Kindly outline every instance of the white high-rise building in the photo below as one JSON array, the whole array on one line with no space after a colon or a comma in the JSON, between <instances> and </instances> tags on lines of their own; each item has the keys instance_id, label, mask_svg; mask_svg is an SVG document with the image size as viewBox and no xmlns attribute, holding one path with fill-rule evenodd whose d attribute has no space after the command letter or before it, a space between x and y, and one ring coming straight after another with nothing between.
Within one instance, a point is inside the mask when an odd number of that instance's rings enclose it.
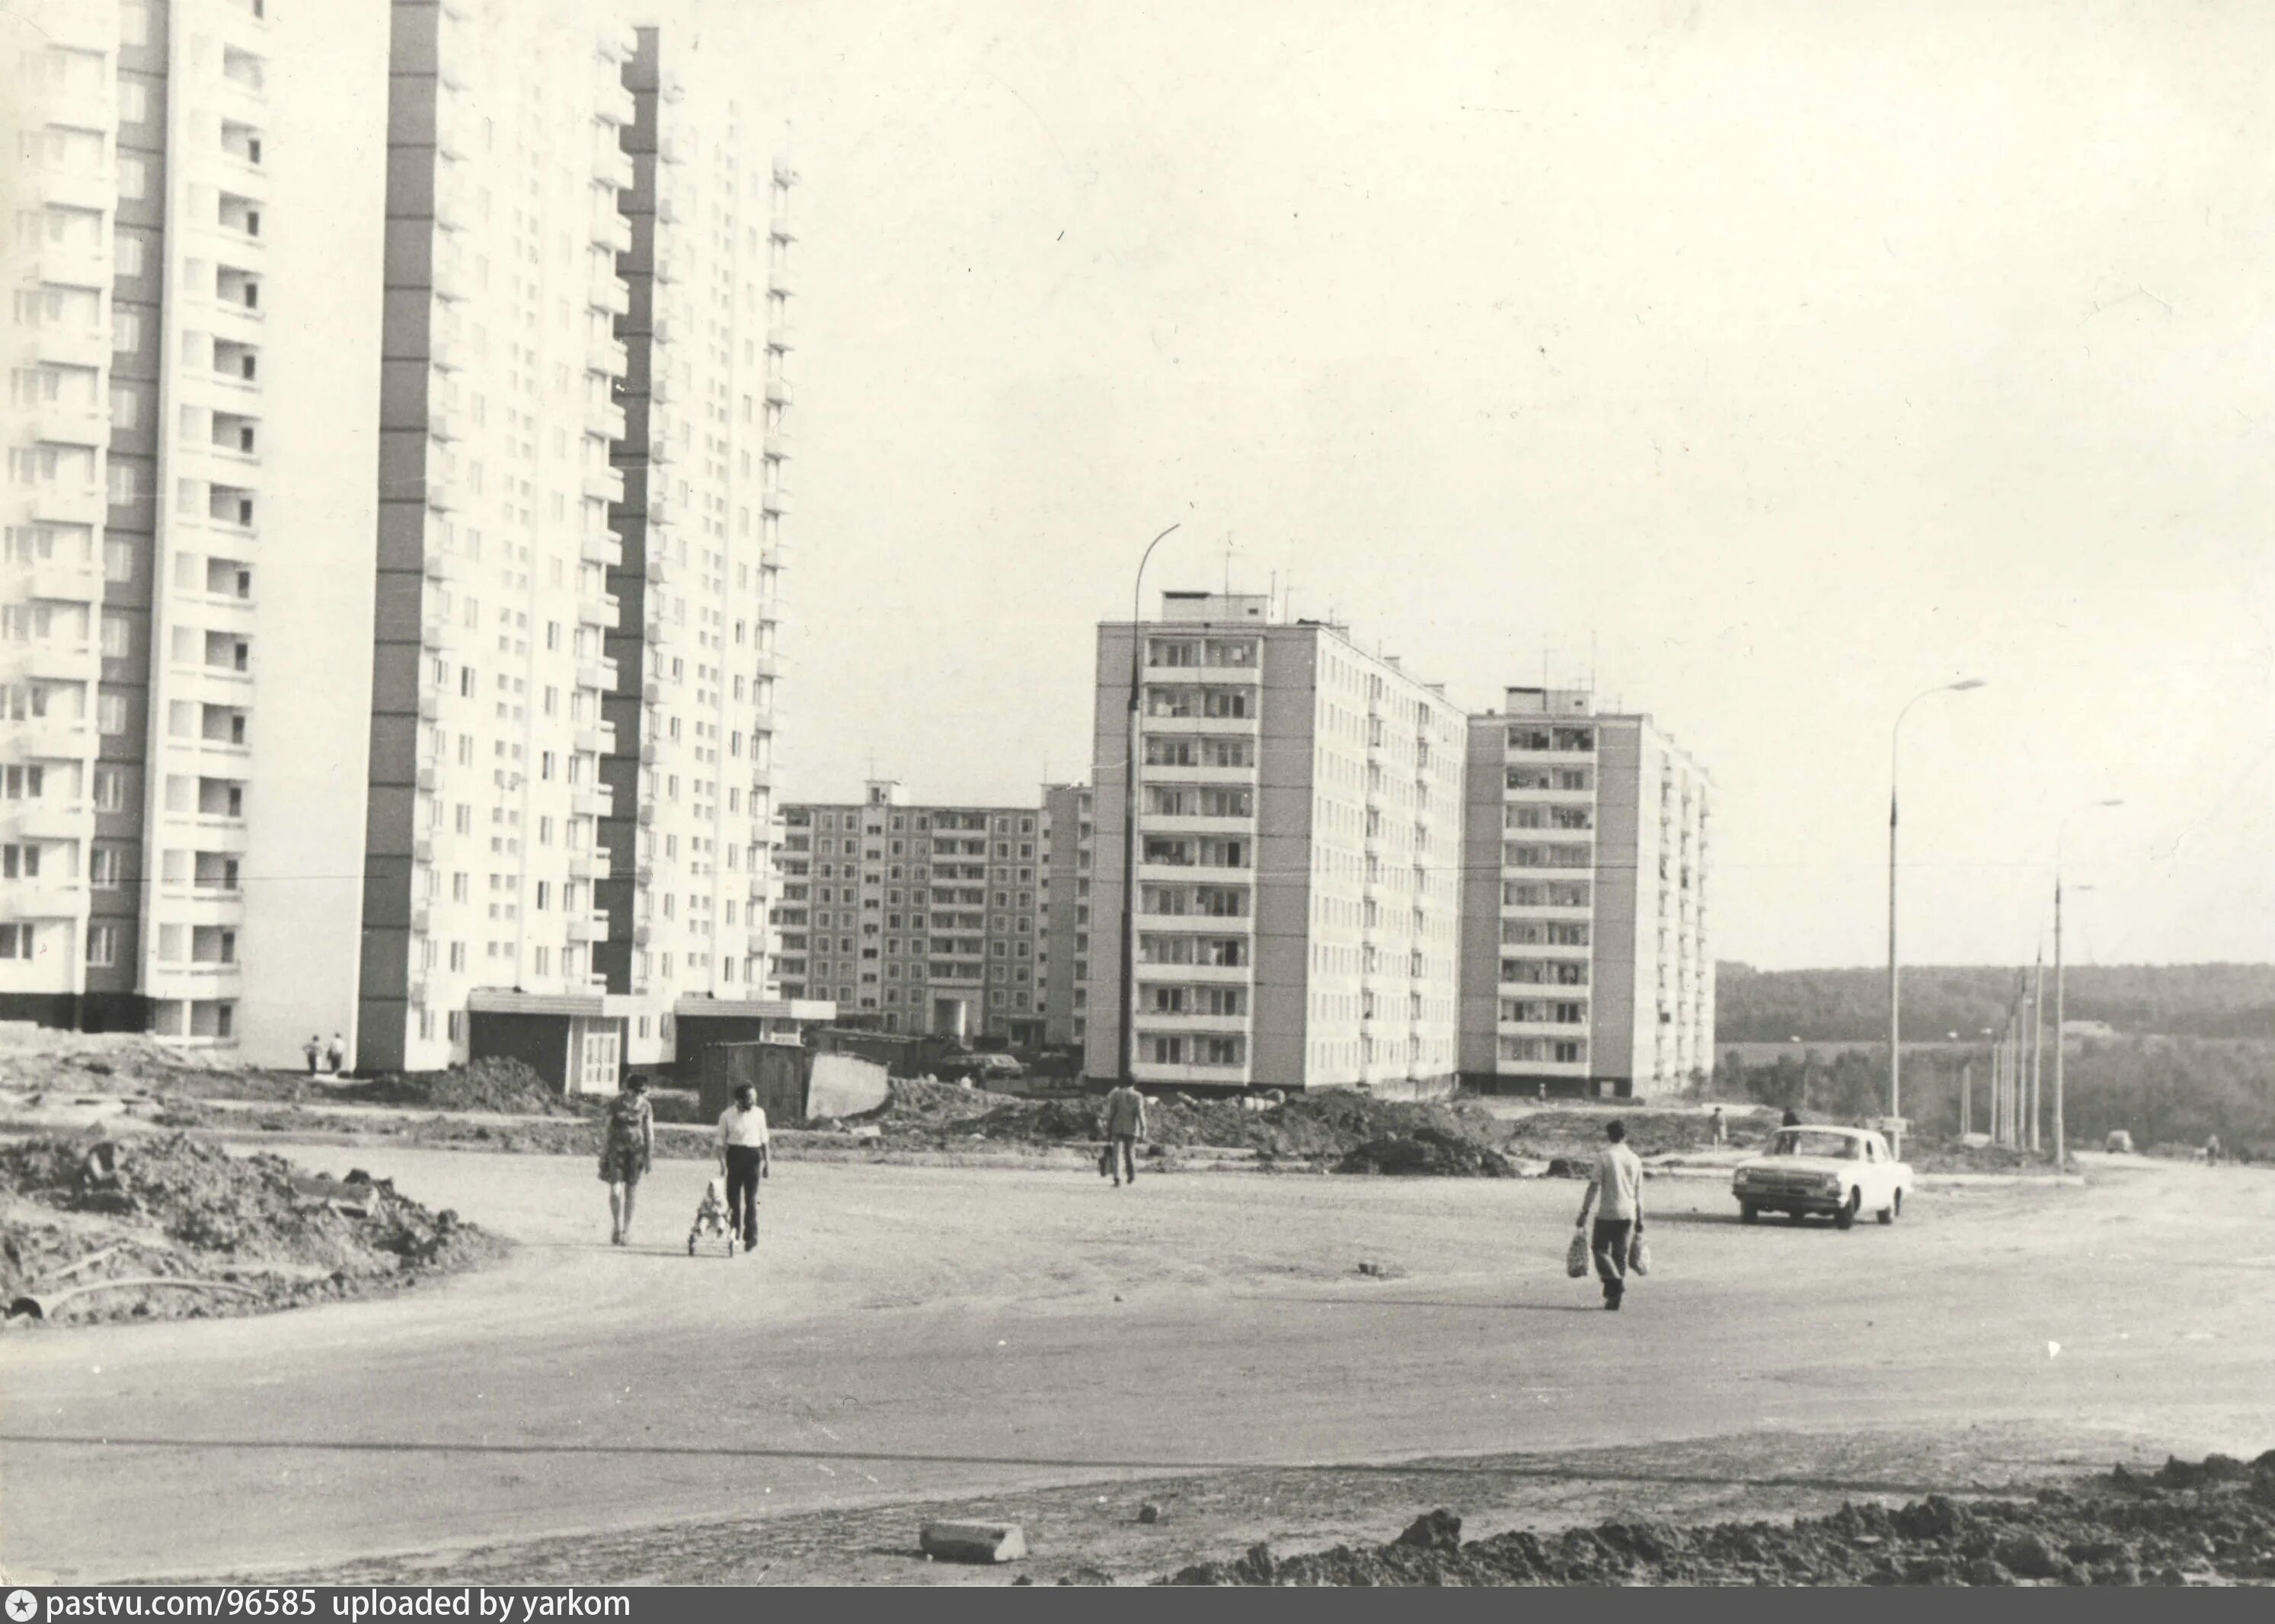
<instances>
[{"instance_id":1,"label":"white high-rise building","mask_svg":"<svg viewBox=\"0 0 2275 1624\"><path fill-rule=\"evenodd\" d=\"M151 1031L274 1065L339 1032L360 1067L423 1069L503 1052L589 1086L611 1085L624 1060L670 1060L680 1005L768 1017L772 693L787 353L788 169L749 155L737 112L675 89L654 32L637 34L594 3L531 8L488 1L45 0L6 15L27 185L12 226L6 535L0 596L0 1016Z\"/></svg>"},{"instance_id":2,"label":"white high-rise building","mask_svg":"<svg viewBox=\"0 0 2275 1624\"><path fill-rule=\"evenodd\" d=\"M356 909L364 826L360 738L367 712L374 501L388 7L380 0L278 10L248 0L74 0L10 11L26 191L14 222L6 574L0 593L0 753L5 774L0 922L0 1011L63 1024L144 1028L178 1040L271 1054L351 1024L357 993Z\"/></svg>"},{"instance_id":3,"label":"white high-rise building","mask_svg":"<svg viewBox=\"0 0 2275 1624\"><path fill-rule=\"evenodd\" d=\"M773 703L788 449L790 202L796 175L766 149L739 109L692 94L682 75L688 47L677 35L642 27L624 75L635 113L623 132L632 179L622 200L631 224L628 307L618 327L630 350L616 464L625 487L609 517L622 547L606 578L621 615L605 644L616 680L603 699L611 746L601 770L614 803L601 831L610 858L598 891L608 926L594 954L610 994L633 997L630 1059L642 1062L671 1057L678 1014L776 1013L768 912L773 895Z\"/></svg>"}]
</instances>

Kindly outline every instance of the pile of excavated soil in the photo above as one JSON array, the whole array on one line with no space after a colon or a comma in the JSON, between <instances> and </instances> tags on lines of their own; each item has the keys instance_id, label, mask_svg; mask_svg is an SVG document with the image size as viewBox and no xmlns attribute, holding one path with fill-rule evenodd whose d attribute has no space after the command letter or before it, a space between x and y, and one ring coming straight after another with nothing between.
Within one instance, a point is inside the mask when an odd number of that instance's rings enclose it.
<instances>
[{"instance_id":1,"label":"pile of excavated soil","mask_svg":"<svg viewBox=\"0 0 2275 1624\"><path fill-rule=\"evenodd\" d=\"M1319 1161L1343 1170L1507 1176L1513 1171L1497 1150L1507 1126L1475 1105L1384 1100L1353 1090L1296 1095L1257 1110L1236 1099L1210 1099L1166 1094L1147 1100L1147 1140L1171 1150L1202 1147L1249 1150L1260 1159ZM885 1144L900 1148L955 1148L981 1139L995 1143L1046 1145L1096 1141L1101 1133L1101 1105L1094 1099L1031 1099L919 1080L893 1083L888 1105L863 1120L881 1128Z\"/></svg>"},{"instance_id":2,"label":"pile of excavated soil","mask_svg":"<svg viewBox=\"0 0 2275 1624\"><path fill-rule=\"evenodd\" d=\"M1499 1152L1463 1137L1425 1127L1410 1129L1406 1134L1373 1139L1357 1147L1335 1164L1335 1172L1409 1175L1517 1177L1516 1168Z\"/></svg>"},{"instance_id":3,"label":"pile of excavated soil","mask_svg":"<svg viewBox=\"0 0 2275 1624\"><path fill-rule=\"evenodd\" d=\"M1534 1158L1593 1157L1604 1147L1609 1114L1549 1108L1508 1121L1506 1149L1514 1153ZM1711 1118L1693 1112L1657 1112L1640 1110L1619 1114L1628 1131L1627 1144L1641 1157L1674 1154L1714 1148ZM1729 1123L1729 1146L1746 1148L1755 1140L1766 1144L1766 1131L1752 1130L1742 1121Z\"/></svg>"},{"instance_id":4,"label":"pile of excavated soil","mask_svg":"<svg viewBox=\"0 0 2275 1624\"><path fill-rule=\"evenodd\" d=\"M386 1292L493 1259L504 1243L447 1211L434 1212L367 1175L339 1182L305 1174L275 1155L235 1156L210 1143L174 1133L124 1138L39 1137L0 1147L0 1295L48 1299L57 1324L243 1314ZM119 1285L59 1302L62 1294L101 1281L151 1279L218 1282L235 1290Z\"/></svg>"},{"instance_id":5,"label":"pile of excavated soil","mask_svg":"<svg viewBox=\"0 0 2275 1624\"><path fill-rule=\"evenodd\" d=\"M2197 1464L2172 1461L2151 1476L2117 1471L2075 1488L2044 1488L2029 1499L1957 1503L1937 1495L1895 1508L1849 1504L1826 1517L1687 1528L1660 1523L1608 1523L1546 1537L1515 1531L1463 1544L1459 1517L1441 1509L1418 1519L1394 1542L1279 1558L1260 1544L1236 1560L1191 1566L1161 1583L1222 1585L1869 1585L2163 1584L2264 1582L2275 1579L2275 1450L2248 1463L2216 1454Z\"/></svg>"},{"instance_id":6,"label":"pile of excavated soil","mask_svg":"<svg viewBox=\"0 0 2275 1624\"><path fill-rule=\"evenodd\" d=\"M208 1052L170 1048L142 1034L83 1033L41 1027L26 1023L0 1023L0 1089L69 1094L84 1091L107 1093L189 1083L206 1085L248 1075L233 1061Z\"/></svg>"},{"instance_id":7,"label":"pile of excavated soil","mask_svg":"<svg viewBox=\"0 0 2275 1624\"><path fill-rule=\"evenodd\" d=\"M511 1059L487 1058L441 1071L386 1074L325 1090L322 1096L338 1103L397 1107L457 1112L481 1112L523 1115L581 1116L586 1107L547 1082L525 1062Z\"/></svg>"}]
</instances>

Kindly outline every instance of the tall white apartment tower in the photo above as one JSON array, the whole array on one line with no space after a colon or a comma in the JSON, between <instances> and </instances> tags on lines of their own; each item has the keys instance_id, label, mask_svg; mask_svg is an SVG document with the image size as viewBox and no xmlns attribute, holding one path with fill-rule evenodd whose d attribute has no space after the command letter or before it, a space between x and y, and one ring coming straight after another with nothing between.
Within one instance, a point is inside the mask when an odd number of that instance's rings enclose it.
<instances>
[{"instance_id":1,"label":"tall white apartment tower","mask_svg":"<svg viewBox=\"0 0 2275 1624\"><path fill-rule=\"evenodd\" d=\"M600 827L608 859L597 889L608 925L593 959L612 998L631 998L628 1059L647 1062L672 1057L679 1014L776 1016L768 910L774 888L773 713L787 442L791 170L769 160L738 108L690 93L679 35L642 27L623 75L634 113L623 128L630 247L619 259L629 295L616 328L628 351L614 463L624 488L611 499L606 585L618 612L604 638L613 682L602 696L609 746L600 768L611 805Z\"/></svg>"},{"instance_id":2,"label":"tall white apartment tower","mask_svg":"<svg viewBox=\"0 0 2275 1624\"><path fill-rule=\"evenodd\" d=\"M1583 691L1511 687L1502 710L1469 720L1462 969L1462 1068L1465 1082L1479 1088L1619 1098L1662 1098L1712 1069L1714 992L1707 908L1711 784L1703 770L1644 714L1601 712Z\"/></svg>"},{"instance_id":3,"label":"tall white apartment tower","mask_svg":"<svg viewBox=\"0 0 2275 1624\"><path fill-rule=\"evenodd\" d=\"M609 457L624 417L616 397L629 363L613 324L629 301L616 261L631 238L617 198L631 179L619 136L634 115L621 74L636 45L631 29L604 21L578 27L556 8L396 0L389 79L377 631L373 659L359 1064L426 1069L469 1056L477 1016L548 1026L575 1074L613 1079L621 1058L621 1011L606 1008L595 949L609 928L596 896L612 803L601 765L613 747L602 702L618 681L605 644L621 613L606 581L616 548L608 517L624 484Z\"/></svg>"},{"instance_id":4,"label":"tall white apartment tower","mask_svg":"<svg viewBox=\"0 0 2275 1624\"><path fill-rule=\"evenodd\" d=\"M1160 621L1101 624L1098 647L1093 861L1085 1071L1094 1079L1115 1075L1122 1015L1119 995L1123 840L1130 800L1123 762L1133 643L1140 661L1135 1071L1138 1082L1189 1088L1372 1086L1389 1092L1441 1091L1455 1081L1463 714L1438 688L1409 676L1395 659L1364 651L1339 625L1274 623L1263 597L1167 593Z\"/></svg>"},{"instance_id":5,"label":"tall white apartment tower","mask_svg":"<svg viewBox=\"0 0 2275 1624\"><path fill-rule=\"evenodd\" d=\"M382 0L272 10L263 0L73 0L10 9L12 84L26 185L13 224L9 508L0 608L0 1011L64 1024L147 1029L183 1044L228 1045L265 1059L353 1023L366 672L354 657L371 632L381 272L388 10Z\"/></svg>"}]
</instances>

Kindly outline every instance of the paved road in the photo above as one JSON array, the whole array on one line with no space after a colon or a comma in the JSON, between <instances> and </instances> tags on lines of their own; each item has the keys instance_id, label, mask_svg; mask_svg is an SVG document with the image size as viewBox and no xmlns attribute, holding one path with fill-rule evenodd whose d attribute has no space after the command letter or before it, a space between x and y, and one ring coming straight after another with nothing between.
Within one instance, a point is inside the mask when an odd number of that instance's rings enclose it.
<instances>
[{"instance_id":1,"label":"paved road","mask_svg":"<svg viewBox=\"0 0 2275 1624\"><path fill-rule=\"evenodd\" d=\"M2166 1166L2109 1173L2084 1190L1929 1192L1896 1227L1741 1227L1712 1184L1656 1182L1658 1271L1614 1317L1560 1269L1578 1189L1568 1184L1194 1175L1153 1178L1118 1193L1088 1174L786 1164L768 1188L766 1248L752 1259L687 1258L681 1247L704 1168L659 1163L634 1250L606 1246L604 1198L587 1160L368 1148L294 1152L334 1173L358 1162L518 1239L508 1265L402 1298L255 1319L11 1334L0 1351L0 1562L14 1579L207 1574L760 1511L793 1512L1236 1465L1349 1462L1840 1427L1984 1428L2002 1442L2098 1427L2135 1450L2256 1453L2275 1437L2275 1176Z\"/></svg>"}]
</instances>

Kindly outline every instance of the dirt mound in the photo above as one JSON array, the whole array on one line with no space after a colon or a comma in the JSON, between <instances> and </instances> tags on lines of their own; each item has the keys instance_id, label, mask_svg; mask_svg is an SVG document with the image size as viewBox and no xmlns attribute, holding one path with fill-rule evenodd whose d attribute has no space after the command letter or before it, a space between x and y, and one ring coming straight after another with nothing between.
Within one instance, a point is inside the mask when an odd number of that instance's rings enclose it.
<instances>
[{"instance_id":1,"label":"dirt mound","mask_svg":"<svg viewBox=\"0 0 2275 1624\"><path fill-rule=\"evenodd\" d=\"M460 1112L488 1112L510 1114L578 1116L587 1114L589 1107L545 1081L525 1062L506 1058L487 1058L442 1071L387 1074L323 1091L323 1097L343 1104L362 1104Z\"/></svg>"},{"instance_id":2,"label":"dirt mound","mask_svg":"<svg viewBox=\"0 0 2275 1624\"><path fill-rule=\"evenodd\" d=\"M1531 1157L1584 1156L1591 1159L1603 1148L1609 1114L1547 1108L1508 1122L1508 1149ZM1640 1156L1650 1157L1713 1148L1712 1119L1694 1112L1636 1110L1619 1114L1628 1133L1627 1144ZM1731 1145L1745 1146L1751 1138L1766 1142L1770 1127L1750 1135L1742 1121L1729 1123Z\"/></svg>"},{"instance_id":3,"label":"dirt mound","mask_svg":"<svg viewBox=\"0 0 2275 1624\"><path fill-rule=\"evenodd\" d=\"M2174 1584L2275 1580L2275 1450L2249 1463L2214 1455L2197 1464L2172 1461L2153 1475L2123 1469L2080 1487L2043 1489L2030 1499L1957 1503L1939 1495L1894 1508L1849 1504L1830 1515L1782 1524L1728 1522L1687 1528L1659 1523L1606 1523L1545 1537L1517 1531L1462 1544L1459 1519L1443 1509L1420 1518L1394 1542L1279 1558L1259 1544L1235 1560L1191 1566L1162 1583L1227 1585L1546 1585Z\"/></svg>"},{"instance_id":4,"label":"dirt mound","mask_svg":"<svg viewBox=\"0 0 2275 1624\"><path fill-rule=\"evenodd\" d=\"M1498 1152L1470 1139L1421 1127L1403 1135L1372 1139L1353 1150L1336 1164L1335 1170L1343 1173L1369 1173L1410 1175L1517 1177L1514 1166Z\"/></svg>"},{"instance_id":5,"label":"dirt mound","mask_svg":"<svg viewBox=\"0 0 2275 1624\"><path fill-rule=\"evenodd\" d=\"M134 1318L182 1318L258 1311L388 1290L494 1258L503 1243L445 1210L437 1213L397 1193L389 1181L354 1176L343 1182L303 1174L278 1156L237 1157L209 1143L175 1134L117 1140L42 1137L0 1147L0 1289L10 1300L37 1294L64 1323ZM98 1281L155 1278L220 1282L237 1290L120 1287L88 1293L63 1306L60 1295Z\"/></svg>"},{"instance_id":6,"label":"dirt mound","mask_svg":"<svg viewBox=\"0 0 2275 1624\"><path fill-rule=\"evenodd\" d=\"M1147 1097L1147 1140L1155 1147L1247 1149L1261 1158L1317 1160L1347 1170L1509 1176L1514 1171L1496 1150L1503 1125L1475 1105L1387 1101L1353 1090L1295 1096L1258 1110L1236 1099L1213 1099L1167 1093ZM893 1082L888 1105L870 1116L889 1145L948 1148L979 1137L996 1142L1043 1145L1092 1142L1100 1137L1102 1106L1095 1098L1032 1099L920 1080Z\"/></svg>"},{"instance_id":7,"label":"dirt mound","mask_svg":"<svg viewBox=\"0 0 2275 1624\"><path fill-rule=\"evenodd\" d=\"M27 1023L0 1023L0 1087L12 1090L114 1092L193 1082L210 1088L246 1074L236 1062L214 1052L171 1048L144 1034L86 1033L40 1027Z\"/></svg>"}]
</instances>

